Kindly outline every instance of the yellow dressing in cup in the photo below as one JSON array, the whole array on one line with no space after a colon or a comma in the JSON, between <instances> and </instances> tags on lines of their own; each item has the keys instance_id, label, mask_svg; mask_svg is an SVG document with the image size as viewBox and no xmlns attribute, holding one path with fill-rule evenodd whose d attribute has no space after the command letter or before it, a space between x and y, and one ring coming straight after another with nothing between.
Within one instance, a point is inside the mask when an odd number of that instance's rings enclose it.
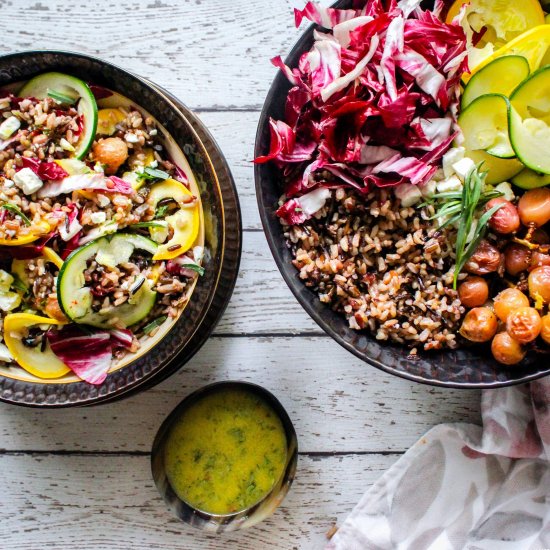
<instances>
[{"instance_id":1,"label":"yellow dressing in cup","mask_svg":"<svg viewBox=\"0 0 550 550\"><path fill-rule=\"evenodd\" d=\"M260 501L269 494L284 473L287 462L287 440L282 422L270 405L259 396L248 390L239 388L224 388L206 394L190 405L183 413L168 435L165 446L164 463L167 478L177 496L194 508L211 514L226 515L246 509Z\"/></svg>"}]
</instances>

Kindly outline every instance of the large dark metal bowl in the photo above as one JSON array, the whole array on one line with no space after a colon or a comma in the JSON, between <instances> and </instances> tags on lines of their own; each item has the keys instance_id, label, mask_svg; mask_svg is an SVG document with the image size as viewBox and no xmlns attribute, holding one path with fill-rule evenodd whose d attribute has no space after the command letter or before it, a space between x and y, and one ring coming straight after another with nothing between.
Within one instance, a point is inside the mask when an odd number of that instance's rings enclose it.
<instances>
[{"instance_id":1,"label":"large dark metal bowl","mask_svg":"<svg viewBox=\"0 0 550 550\"><path fill-rule=\"evenodd\" d=\"M89 405L105 402L151 386L181 367L206 340L232 292L240 256L241 234L240 215L237 198L231 201L232 210L229 214L224 211L224 195L233 189L221 189L217 170L223 171L224 186L232 188L233 182L223 158L210 137L206 146L197 133L194 126L182 112L182 108L153 84L110 63L78 53L51 51L36 51L0 56L0 87L26 80L46 71L65 72L119 93L151 113L185 154L198 184L207 230L205 234L205 276L200 278L184 312L166 335L147 353L136 356L132 362L111 372L103 384L95 386L79 381L61 379L53 381L30 380L20 377L16 366L12 372L0 374L0 400L15 404L47 408ZM215 149L217 159L212 161L209 152ZM226 231L228 222L231 238L226 240Z\"/></svg>"},{"instance_id":2,"label":"large dark metal bowl","mask_svg":"<svg viewBox=\"0 0 550 550\"><path fill-rule=\"evenodd\" d=\"M496 388L530 381L550 374L550 360L547 356L531 357L518 367L506 368L498 364L486 351L465 349L456 351L425 353L415 360L408 359L408 350L400 346L382 343L366 332L358 332L349 328L345 318L320 302L315 293L304 285L291 262L292 256L285 243L281 224L275 214L278 200L282 192L280 174L272 163L255 165L255 180L258 205L265 234L275 261L285 281L301 305L317 324L338 343L363 361L386 372L414 381L440 386L460 388ZM280 71L276 77L267 96L259 122L255 148L255 156L265 155L269 149L269 118L283 119L285 100L291 85ZM296 67L301 54L310 49L313 43L313 31L317 26L311 26L293 48L286 61L290 67ZM336 2L335 7L350 7L351 1ZM364 378L365 372L357 371L358 378Z\"/></svg>"}]
</instances>

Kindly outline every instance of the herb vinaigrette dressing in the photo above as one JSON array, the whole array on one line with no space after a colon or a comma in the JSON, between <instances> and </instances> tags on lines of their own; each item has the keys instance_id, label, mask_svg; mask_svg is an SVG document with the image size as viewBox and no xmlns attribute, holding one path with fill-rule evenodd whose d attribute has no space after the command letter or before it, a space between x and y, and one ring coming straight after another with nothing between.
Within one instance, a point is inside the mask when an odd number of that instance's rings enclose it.
<instances>
[{"instance_id":1,"label":"herb vinaigrette dressing","mask_svg":"<svg viewBox=\"0 0 550 550\"><path fill-rule=\"evenodd\" d=\"M245 390L223 389L211 393L201 398L187 409L169 435L165 452L165 469L170 484L179 497L193 507L212 514L230 514L249 507L267 495L283 474L287 456L287 443L284 428L280 419L266 402L251 392Z\"/></svg>"}]
</instances>

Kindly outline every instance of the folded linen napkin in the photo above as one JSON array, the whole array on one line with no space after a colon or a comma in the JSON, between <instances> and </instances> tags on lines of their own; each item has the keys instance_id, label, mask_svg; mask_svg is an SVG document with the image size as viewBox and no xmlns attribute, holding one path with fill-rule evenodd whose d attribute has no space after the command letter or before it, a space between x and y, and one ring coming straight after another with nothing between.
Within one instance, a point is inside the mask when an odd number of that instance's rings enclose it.
<instances>
[{"instance_id":1,"label":"folded linen napkin","mask_svg":"<svg viewBox=\"0 0 550 550\"><path fill-rule=\"evenodd\" d=\"M550 378L517 387L483 391L482 410L483 427L466 424L446 424L435 427L423 437L370 488L328 544L326 550L460 550L550 550Z\"/></svg>"}]
</instances>

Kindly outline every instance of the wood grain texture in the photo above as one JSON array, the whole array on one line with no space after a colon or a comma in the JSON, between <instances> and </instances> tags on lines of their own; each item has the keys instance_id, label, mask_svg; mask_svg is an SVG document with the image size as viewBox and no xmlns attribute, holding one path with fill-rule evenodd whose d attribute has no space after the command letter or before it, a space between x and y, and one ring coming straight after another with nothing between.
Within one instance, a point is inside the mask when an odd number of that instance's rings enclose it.
<instances>
[{"instance_id":1,"label":"wood grain texture","mask_svg":"<svg viewBox=\"0 0 550 550\"><path fill-rule=\"evenodd\" d=\"M225 0L139 0L89 2L85 0L76 0L69 3L63 0L19 0L15 2L3 0L1 4L0 32L11 39L2 42L0 52L39 49L60 49L80 52L100 57L153 80L175 94L191 107L211 109L256 109L261 106L276 72L269 62L270 57L286 54L302 32L293 26L292 6L299 4L290 0L279 0L269 3L264 0L236 0L229 3Z\"/></svg>"},{"instance_id":2,"label":"wood grain texture","mask_svg":"<svg viewBox=\"0 0 550 550\"><path fill-rule=\"evenodd\" d=\"M421 435L435 424L444 421L477 422L479 392L437 389L401 380L381 372L361 362L327 338L219 338L212 338L186 367L154 389L121 402L93 408L48 411L16 408L5 405L0 405L0 439L2 447L9 450L55 450L149 452L156 431L166 416L184 396L202 385L219 380L239 379L259 383L273 392L281 401L295 424L301 452L402 452L411 446Z\"/></svg>"},{"instance_id":3,"label":"wood grain texture","mask_svg":"<svg viewBox=\"0 0 550 550\"><path fill-rule=\"evenodd\" d=\"M325 535L331 526L342 521L367 488L397 459L400 455L356 455L341 457L314 457L300 456L296 480L282 506L273 516L251 530L214 536L195 530L173 517L164 505L151 479L149 457L29 455L0 455L3 489L0 496L1 517L0 530L0 547L12 550L75 550L187 550L191 548L237 550L252 548L256 550L319 549L326 540Z\"/></svg>"}]
</instances>

